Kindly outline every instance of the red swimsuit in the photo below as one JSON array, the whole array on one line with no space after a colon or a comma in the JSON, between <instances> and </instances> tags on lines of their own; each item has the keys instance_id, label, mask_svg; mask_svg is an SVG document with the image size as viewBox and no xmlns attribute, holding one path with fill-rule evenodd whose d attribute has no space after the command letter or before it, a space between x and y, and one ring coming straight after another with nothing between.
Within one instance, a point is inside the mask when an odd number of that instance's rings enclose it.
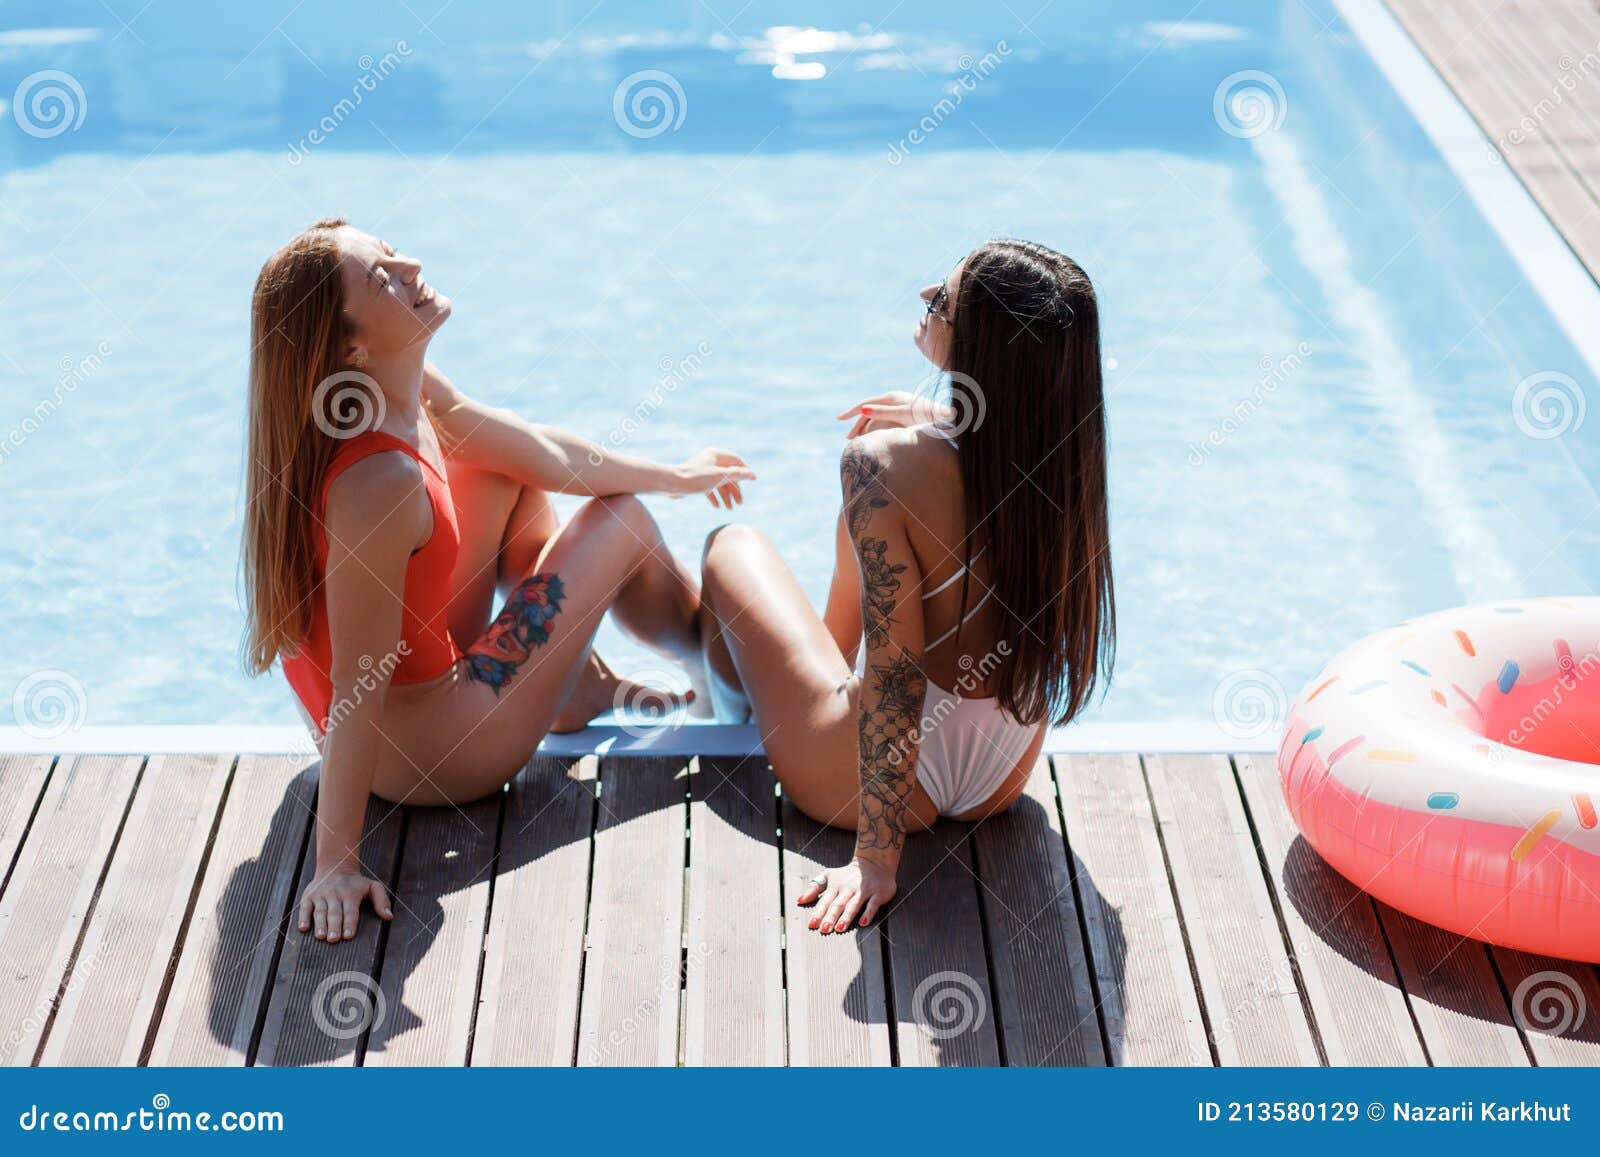
<instances>
[{"instance_id":1,"label":"red swimsuit","mask_svg":"<svg viewBox=\"0 0 1600 1157\"><path fill-rule=\"evenodd\" d=\"M433 515L433 530L427 542L410 556L405 573L400 640L394 655L362 657L362 668L389 670L394 685L414 684L438 678L462 657L448 630L447 613L451 597L451 576L460 544L459 529L448 483L419 451L397 437L372 430L352 438L341 446L330 463L315 510L319 578L310 633L297 653L283 659L284 674L320 734L326 732L332 704L331 649L325 593L319 581L325 576L328 552L323 521L329 487L344 470L373 454L395 449L420 462ZM353 704L342 704L341 716L353 708Z\"/></svg>"}]
</instances>

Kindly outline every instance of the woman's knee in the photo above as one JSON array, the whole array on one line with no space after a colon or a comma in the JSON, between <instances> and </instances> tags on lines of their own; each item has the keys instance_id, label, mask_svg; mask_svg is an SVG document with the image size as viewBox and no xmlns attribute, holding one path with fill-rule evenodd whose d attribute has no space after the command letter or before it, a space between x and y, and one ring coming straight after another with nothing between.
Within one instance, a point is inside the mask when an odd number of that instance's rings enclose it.
<instances>
[{"instance_id":1,"label":"woman's knee","mask_svg":"<svg viewBox=\"0 0 1600 1157\"><path fill-rule=\"evenodd\" d=\"M742 523L729 523L714 529L707 537L702 556L702 569L707 573L753 551L771 549L770 539L762 532L753 526Z\"/></svg>"},{"instance_id":2,"label":"woman's knee","mask_svg":"<svg viewBox=\"0 0 1600 1157\"><path fill-rule=\"evenodd\" d=\"M660 537L659 527L645 505L635 494L622 494L592 498L581 507L574 519L629 532L641 547L653 545Z\"/></svg>"}]
</instances>

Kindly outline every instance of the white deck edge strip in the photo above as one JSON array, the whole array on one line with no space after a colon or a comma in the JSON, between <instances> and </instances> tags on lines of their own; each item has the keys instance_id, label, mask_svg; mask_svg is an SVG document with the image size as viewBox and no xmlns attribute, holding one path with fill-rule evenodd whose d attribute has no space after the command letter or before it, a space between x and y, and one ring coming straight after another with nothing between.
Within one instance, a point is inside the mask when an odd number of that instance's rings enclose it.
<instances>
[{"instance_id":1,"label":"white deck edge strip","mask_svg":"<svg viewBox=\"0 0 1600 1157\"><path fill-rule=\"evenodd\" d=\"M1446 161L1595 377L1600 378L1600 286L1459 98L1382 0L1332 0L1335 7Z\"/></svg>"},{"instance_id":2,"label":"white deck edge strip","mask_svg":"<svg viewBox=\"0 0 1600 1157\"><path fill-rule=\"evenodd\" d=\"M0 727L0 754L294 754L314 759L315 752L303 727L292 726L210 725L193 726L86 726L54 736L28 734L18 727ZM1280 735L1277 728L1250 738L1235 737L1212 725L1185 723L1090 723L1052 730L1044 747L1049 754L1138 753L1275 753ZM538 753L559 756L626 754L741 756L754 753L760 744L757 729L750 725L664 725L623 729L615 726L593 727L577 733L547 737Z\"/></svg>"}]
</instances>

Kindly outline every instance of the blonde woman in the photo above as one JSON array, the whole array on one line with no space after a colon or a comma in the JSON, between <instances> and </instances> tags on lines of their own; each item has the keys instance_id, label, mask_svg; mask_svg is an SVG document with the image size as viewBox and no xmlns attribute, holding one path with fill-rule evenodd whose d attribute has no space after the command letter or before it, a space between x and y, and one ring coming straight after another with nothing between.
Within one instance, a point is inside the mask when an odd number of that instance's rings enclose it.
<instances>
[{"instance_id":1,"label":"blonde woman","mask_svg":"<svg viewBox=\"0 0 1600 1157\"><path fill-rule=\"evenodd\" d=\"M580 726L636 689L612 676L591 654L594 631L608 610L628 633L687 666L701 686L698 577L675 560L637 493L706 494L714 505L735 505L753 473L735 454L709 448L674 466L632 458L468 398L424 359L430 340L451 313L451 302L423 280L421 263L342 220L324 220L297 236L265 263L254 290L243 564L248 606L247 667L259 675L278 661L320 737L323 765L319 789L315 876L299 901L299 928L331 943L354 936L364 900L388 920L392 904L382 883L363 876L357 853L368 796L413 804L461 803L491 794L515 775L550 729ZM559 525L548 498L552 491L592 497L565 525ZM497 589L505 603L490 621Z\"/></svg>"}]
</instances>

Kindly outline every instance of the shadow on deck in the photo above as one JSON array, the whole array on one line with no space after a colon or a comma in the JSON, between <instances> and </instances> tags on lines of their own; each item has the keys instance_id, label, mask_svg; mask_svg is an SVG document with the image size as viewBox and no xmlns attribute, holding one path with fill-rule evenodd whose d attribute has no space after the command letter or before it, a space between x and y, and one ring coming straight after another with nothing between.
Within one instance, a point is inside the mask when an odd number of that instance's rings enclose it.
<instances>
[{"instance_id":1,"label":"shadow on deck","mask_svg":"<svg viewBox=\"0 0 1600 1157\"><path fill-rule=\"evenodd\" d=\"M1600 987L1593 967L1528 957L1446 935L1372 902L1324 865L1289 825L1270 760L1258 757L1121 755L1042 759L1024 799L1008 814L977 825L949 823L909 841L898 898L878 928L834 938L811 934L791 897L808 876L849 856L852 837L795 814L758 758L536 758L504 793L464 808L411 809L373 802L362 850L367 869L394 887L395 921L364 920L357 939L329 947L293 931L290 910L312 864L316 765L274 756L8 757L0 762L0 1058L11 1064L676 1065L1590 1064L1600 1058ZM1549 1018L1555 990L1575 994L1576 1016Z\"/></svg>"}]
</instances>

